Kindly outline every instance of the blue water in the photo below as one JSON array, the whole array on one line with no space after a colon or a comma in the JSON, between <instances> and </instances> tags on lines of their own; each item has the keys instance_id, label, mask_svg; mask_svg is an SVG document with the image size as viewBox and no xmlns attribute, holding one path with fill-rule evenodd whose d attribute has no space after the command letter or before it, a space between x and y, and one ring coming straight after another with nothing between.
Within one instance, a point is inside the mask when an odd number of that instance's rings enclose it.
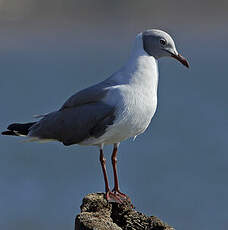
<instances>
[{"instance_id":1,"label":"blue water","mask_svg":"<svg viewBox=\"0 0 228 230\"><path fill-rule=\"evenodd\" d=\"M130 196L136 209L149 215L156 215L176 228L188 230L197 229L212 229L226 230L228 223L228 184L227 180L228 172L227 136L228 118L228 109L227 104L228 92L227 87L228 83L227 54L224 50L225 44L219 43L212 47L210 43L182 40L181 47L182 54L189 58L191 68L188 70L175 61L165 59L160 61L159 102L156 114L148 130L134 141L130 140L121 143L118 161L121 190ZM9 230L28 229L38 230L53 229L73 229L75 216L79 211L79 207L82 199L87 193L104 191L103 179L98 159L98 150L94 147L81 147L77 146L65 147L59 143L38 144L34 143L21 143L19 138L9 137L0 137L0 228ZM15 49L5 49L0 52L0 102L1 106L0 125L1 131L10 123L16 121L21 122L33 120L32 115L45 113L58 109L67 98L78 90L95 83L107 77L122 65L128 56L130 47L126 42L118 41L111 41L114 45L110 46L111 42L87 44L68 43L62 41L50 47L41 42L32 46ZM112 185L112 171L108 161L108 171ZM106 146L106 155L109 160L111 148Z\"/></svg>"}]
</instances>

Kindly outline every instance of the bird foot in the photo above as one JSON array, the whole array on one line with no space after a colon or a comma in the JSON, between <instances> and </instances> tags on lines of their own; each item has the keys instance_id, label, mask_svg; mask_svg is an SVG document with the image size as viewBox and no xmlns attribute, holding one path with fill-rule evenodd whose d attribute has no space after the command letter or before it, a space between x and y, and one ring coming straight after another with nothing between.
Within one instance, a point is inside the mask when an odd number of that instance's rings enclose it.
<instances>
[{"instance_id":1,"label":"bird foot","mask_svg":"<svg viewBox=\"0 0 228 230\"><path fill-rule=\"evenodd\" d=\"M131 202L130 198L125 194L121 192L118 190L113 189L112 192L117 195L117 196L121 198L121 200Z\"/></svg>"},{"instance_id":2,"label":"bird foot","mask_svg":"<svg viewBox=\"0 0 228 230\"><path fill-rule=\"evenodd\" d=\"M106 192L106 197L107 201L111 203L112 202L118 203L121 204L125 202L126 201L131 202L130 198L126 195L122 193L119 191L117 191L113 189L114 190Z\"/></svg>"}]
</instances>

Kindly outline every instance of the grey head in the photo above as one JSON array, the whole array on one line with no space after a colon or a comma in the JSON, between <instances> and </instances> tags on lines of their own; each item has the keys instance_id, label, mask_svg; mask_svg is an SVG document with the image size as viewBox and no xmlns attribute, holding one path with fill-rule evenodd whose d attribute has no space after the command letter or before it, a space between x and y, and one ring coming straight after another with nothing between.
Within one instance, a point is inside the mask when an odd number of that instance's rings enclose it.
<instances>
[{"instance_id":1,"label":"grey head","mask_svg":"<svg viewBox=\"0 0 228 230\"><path fill-rule=\"evenodd\" d=\"M161 30L153 29L149 30L147 30L142 33L143 47L145 51L148 55L152 56L158 59L162 57L172 57L176 59L182 63L182 64L188 68L189 68L189 64L187 60L177 52L174 41L173 40L169 34Z\"/></svg>"}]
</instances>

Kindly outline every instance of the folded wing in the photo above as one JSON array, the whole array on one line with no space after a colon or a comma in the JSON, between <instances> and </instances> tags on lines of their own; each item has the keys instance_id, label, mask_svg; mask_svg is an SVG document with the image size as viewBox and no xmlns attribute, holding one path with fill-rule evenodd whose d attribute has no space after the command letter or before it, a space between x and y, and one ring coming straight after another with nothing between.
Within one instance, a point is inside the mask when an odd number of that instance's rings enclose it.
<instances>
[{"instance_id":1,"label":"folded wing","mask_svg":"<svg viewBox=\"0 0 228 230\"><path fill-rule=\"evenodd\" d=\"M54 139L60 141L65 145L77 144L91 137L98 137L102 135L105 131L108 126L112 124L115 118L115 107L106 103L102 100L108 92L107 84L103 82L103 85L99 84L81 91L70 98L66 101L59 111L53 112L47 115L42 119L30 128L29 136L33 137L37 137L41 139Z\"/></svg>"}]
</instances>

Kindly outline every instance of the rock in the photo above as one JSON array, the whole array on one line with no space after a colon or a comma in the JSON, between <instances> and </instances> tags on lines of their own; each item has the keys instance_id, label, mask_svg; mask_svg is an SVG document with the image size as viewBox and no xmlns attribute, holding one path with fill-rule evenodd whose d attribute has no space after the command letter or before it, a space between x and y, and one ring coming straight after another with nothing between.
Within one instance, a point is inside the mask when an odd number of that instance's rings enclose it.
<instances>
[{"instance_id":1,"label":"rock","mask_svg":"<svg viewBox=\"0 0 228 230\"><path fill-rule=\"evenodd\" d=\"M154 216L147 216L135 210L130 203L126 201L126 202L122 204L112 203L107 202L105 198L105 194L101 193L92 193L84 197L81 207L81 213L76 216L75 223L75 230L174 230L174 229Z\"/></svg>"}]
</instances>

